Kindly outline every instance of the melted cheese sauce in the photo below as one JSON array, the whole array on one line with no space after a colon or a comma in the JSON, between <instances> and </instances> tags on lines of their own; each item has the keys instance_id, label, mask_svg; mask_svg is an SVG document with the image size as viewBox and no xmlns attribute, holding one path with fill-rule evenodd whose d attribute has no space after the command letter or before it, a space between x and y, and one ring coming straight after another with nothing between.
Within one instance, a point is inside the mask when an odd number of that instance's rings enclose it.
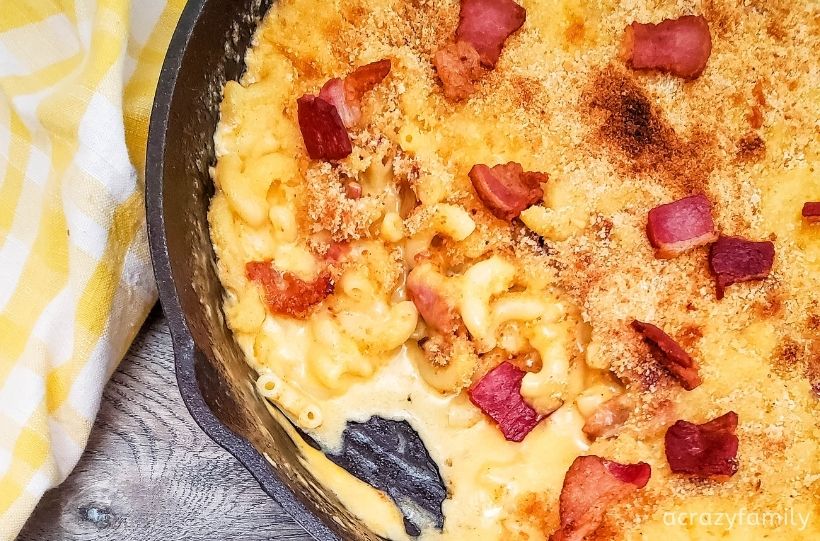
<instances>
[{"instance_id":1,"label":"melted cheese sauce","mask_svg":"<svg viewBox=\"0 0 820 541\"><path fill-rule=\"evenodd\" d=\"M314 434L334 451L341 445L341 432L348 420L365 421L375 412L385 418L408 421L419 434L436 464L449 490L443 509L446 519L443 534L428 528L420 539L453 539L498 540L530 526L515 522L516 508L523 496L543 491L545 487L560 487L566 470L574 458L589 447L581 431L584 420L574 407L562 408L540 424L521 443L507 442L498 429L461 395L457 397L443 397L422 380L411 357L422 354L415 347L406 347L370 381L353 386L345 395L325 402L326 421ZM336 489L343 501L351 501L354 497Z\"/></svg>"},{"instance_id":2,"label":"melted cheese sauce","mask_svg":"<svg viewBox=\"0 0 820 541\"><path fill-rule=\"evenodd\" d=\"M454 106L443 101L429 58L450 37L457 21L458 1L281 0L259 27L243 80L227 83L217 135L216 192L209 215L228 321L248 361L260 374L277 373L288 386L292 420L305 402L321 413L321 424L307 431L329 451L338 451L345 424L375 416L408 421L424 441L447 486L444 530L424 529L422 541L545 541L558 525L558 498L565 472L575 457L588 452L623 462L647 461L653 468L652 480L635 500L612 506L594 539L741 540L756 538L807 540L820 538L820 429L812 374L820 354L820 228L801 222L799 205L820 198L816 120L820 114L820 83L815 65L818 36L816 4L793 6L788 2L698 2L524 1L528 22L506 45L499 64L468 103ZM390 248L368 239L353 242L358 260L350 274L373 286L359 299L347 285L307 322L270 315L243 270L246 262L270 259L279 267L309 281L320 265L303 239L344 220L334 207L307 208L304 199L330 197L338 185L325 183L335 169L307 161L295 117L295 99L358 65L390 56L393 73L363 106L374 125L354 135L354 154L343 163L344 173L362 180L365 194L381 194L379 203L356 210L365 219L400 208L394 175L412 176L423 206L446 201L469 208L473 195L465 176L471 164L519 161L525 169L550 172L543 205L522 213L522 221L548 241L560 266L520 261L518 271L549 306L567 305L558 323L543 332L539 353L555 377L524 388L548 403L559 395L564 404L519 443L506 442L497 428L463 394L439 392L416 341L424 326L400 347L352 344L346 334L384 332L375 324L392 316L391 308L405 300L403 258L428 246L432 236L419 235ZM621 388L605 376L610 369L625 380L646 357L626 324L634 317L661 323L671 334L688 337L687 349L701 362L704 385L688 394L652 372L644 395L666 405L670 418L702 422L732 409L740 415L740 472L727 483L696 482L671 473L665 461L661 422L638 420L615 439L589 442L581 431L585 414ZM701 249L668 262L655 260L644 235L646 211L694 190L706 191L715 203L716 220L723 231L758 239L775 237L778 256L772 277L763 284L733 286L724 301L716 303ZM620 88L619 67L611 67L624 26L633 20L654 21L702 11L712 26L714 49L705 73L693 83L653 74L635 76L638 91ZM589 94L610 99L631 92L661 111L662 122L684 138L651 142L648 163L623 165L622 145L637 143L624 135L600 142L596 128L601 119L585 105ZM376 533L392 540L406 540L400 511L386 495L358 481L292 433L309 469ZM765 148L762 158L736 153L738 142L749 137L748 113L758 81L765 81L764 126L756 132ZM478 213L475 232L454 251L479 255L481 242L503 244L509 240ZM518 322L497 339L511 351L520 340ZM776 526L760 522L766 511L794 522ZM565 329L589 328L581 340L559 339ZM682 155L682 163L656 164Z\"/></svg>"}]
</instances>

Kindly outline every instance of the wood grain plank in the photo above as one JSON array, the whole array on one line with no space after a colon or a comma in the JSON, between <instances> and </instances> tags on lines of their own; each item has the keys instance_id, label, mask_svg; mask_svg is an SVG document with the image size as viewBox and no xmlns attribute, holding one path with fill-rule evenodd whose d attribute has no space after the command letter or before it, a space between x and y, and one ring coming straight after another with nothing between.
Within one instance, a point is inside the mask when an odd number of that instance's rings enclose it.
<instances>
[{"instance_id":1,"label":"wood grain plank","mask_svg":"<svg viewBox=\"0 0 820 541\"><path fill-rule=\"evenodd\" d=\"M61 486L47 493L16 541L106 541L151 540L174 541L242 539L248 541L273 539L287 541L307 541L311 539L259 486L247 471L230 455L211 441L195 424L185 408L175 383L171 342L167 324L159 309L155 309L105 390L101 408L84 455L75 470Z\"/></svg>"}]
</instances>

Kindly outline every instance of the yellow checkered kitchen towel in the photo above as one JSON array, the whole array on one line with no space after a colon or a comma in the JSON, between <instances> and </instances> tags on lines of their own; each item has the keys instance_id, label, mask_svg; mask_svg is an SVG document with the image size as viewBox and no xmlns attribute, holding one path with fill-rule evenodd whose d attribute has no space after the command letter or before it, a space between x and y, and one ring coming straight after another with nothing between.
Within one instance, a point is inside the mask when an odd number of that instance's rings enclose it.
<instances>
[{"instance_id":1,"label":"yellow checkered kitchen towel","mask_svg":"<svg viewBox=\"0 0 820 541\"><path fill-rule=\"evenodd\" d=\"M128 347L156 298L147 245L143 204L143 171L148 120L159 70L184 0L0 0L0 539L14 539L44 491L62 482L80 458L98 408L103 386Z\"/></svg>"}]
</instances>

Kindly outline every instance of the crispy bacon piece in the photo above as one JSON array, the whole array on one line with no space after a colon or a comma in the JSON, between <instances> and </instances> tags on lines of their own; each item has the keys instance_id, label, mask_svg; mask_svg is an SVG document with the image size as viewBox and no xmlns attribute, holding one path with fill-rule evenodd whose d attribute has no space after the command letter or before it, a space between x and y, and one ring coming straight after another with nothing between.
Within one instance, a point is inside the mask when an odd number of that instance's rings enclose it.
<instances>
[{"instance_id":1,"label":"crispy bacon piece","mask_svg":"<svg viewBox=\"0 0 820 541\"><path fill-rule=\"evenodd\" d=\"M774 244L770 241L754 242L739 237L721 236L711 247L709 259L710 269L716 277L717 298L721 300L724 296L725 288L735 283L765 279L769 274L773 264L775 251Z\"/></svg>"},{"instance_id":2,"label":"crispy bacon piece","mask_svg":"<svg viewBox=\"0 0 820 541\"><path fill-rule=\"evenodd\" d=\"M484 73L482 67L493 70L498 60L503 46L507 38L522 26L526 19L526 10L512 0L461 0L460 19L455 35L455 41L447 45L435 53L433 63L442 82L445 96L452 101L459 101L465 99L475 91L477 83Z\"/></svg>"},{"instance_id":3,"label":"crispy bacon piece","mask_svg":"<svg viewBox=\"0 0 820 541\"><path fill-rule=\"evenodd\" d=\"M806 202L803 207L802 211L802 215L807 222L814 223L820 223L820 202Z\"/></svg>"},{"instance_id":4,"label":"crispy bacon piece","mask_svg":"<svg viewBox=\"0 0 820 541\"><path fill-rule=\"evenodd\" d=\"M540 415L528 404L524 400L520 393L522 379L526 373L507 362L503 362L487 374L470 388L468 393L472 402L497 423L505 438L510 441L521 442L526 436L544 417Z\"/></svg>"},{"instance_id":5,"label":"crispy bacon piece","mask_svg":"<svg viewBox=\"0 0 820 541\"><path fill-rule=\"evenodd\" d=\"M493 68L497 62L506 39L523 25L526 19L526 10L512 0L461 0L460 20L456 32L456 41L463 41L472 45L478 53L482 64L488 68Z\"/></svg>"},{"instance_id":6,"label":"crispy bacon piece","mask_svg":"<svg viewBox=\"0 0 820 541\"><path fill-rule=\"evenodd\" d=\"M704 71L711 52L712 44L710 31L706 19L702 16L687 15L676 19L667 19L658 24L645 24L634 22L626 27L620 50L620 56L632 69L655 69L688 79L695 79Z\"/></svg>"},{"instance_id":7,"label":"crispy bacon piece","mask_svg":"<svg viewBox=\"0 0 820 541\"><path fill-rule=\"evenodd\" d=\"M265 294L265 300L271 312L291 316L297 318L304 318L309 314L311 309L333 292L334 285L329 273L324 272L311 282L306 282L288 272L282 272L273 268L271 261L258 261L246 263L246 275L248 279L261 285Z\"/></svg>"},{"instance_id":8,"label":"crispy bacon piece","mask_svg":"<svg viewBox=\"0 0 820 541\"><path fill-rule=\"evenodd\" d=\"M391 70L392 64L390 59L383 59L358 67L345 78L344 85L347 99L353 101L359 101L363 97L365 93L371 90L385 79Z\"/></svg>"},{"instance_id":9,"label":"crispy bacon piece","mask_svg":"<svg viewBox=\"0 0 820 541\"><path fill-rule=\"evenodd\" d=\"M628 419L634 408L630 399L624 395L620 395L606 401L598 407L586 421L582 429L584 433L592 439L604 438L608 438L616 434L621 427Z\"/></svg>"},{"instance_id":10,"label":"crispy bacon piece","mask_svg":"<svg viewBox=\"0 0 820 541\"><path fill-rule=\"evenodd\" d=\"M690 391L699 386L703 382L698 373L699 367L696 361L673 339L657 326L651 324L633 320L631 326L642 335L644 339L657 354L656 357L663 366L667 370L678 380L683 388Z\"/></svg>"},{"instance_id":11,"label":"crispy bacon piece","mask_svg":"<svg viewBox=\"0 0 820 541\"><path fill-rule=\"evenodd\" d=\"M704 194L698 194L653 208L648 214L647 233L650 242L656 249L656 257L665 259L674 257L692 248L708 244L717 240L718 236L712 216L712 205Z\"/></svg>"},{"instance_id":12,"label":"crispy bacon piece","mask_svg":"<svg viewBox=\"0 0 820 541\"><path fill-rule=\"evenodd\" d=\"M522 211L541 200L543 196L543 191L540 185L548 180L548 174L536 172L524 172L522 166L514 161L506 164L491 167L481 164L475 165L468 174L479 198L490 211L497 217L506 221L510 221L517 217Z\"/></svg>"},{"instance_id":13,"label":"crispy bacon piece","mask_svg":"<svg viewBox=\"0 0 820 541\"><path fill-rule=\"evenodd\" d=\"M341 242L331 241L324 257L328 262L335 263L339 262L351 252L351 246L349 242Z\"/></svg>"},{"instance_id":14,"label":"crispy bacon piece","mask_svg":"<svg viewBox=\"0 0 820 541\"><path fill-rule=\"evenodd\" d=\"M442 82L444 92L446 97L453 101L460 101L465 99L475 91L477 82L485 71L481 68L479 54L471 44L463 41L459 41L447 45L435 53L433 63Z\"/></svg>"},{"instance_id":15,"label":"crispy bacon piece","mask_svg":"<svg viewBox=\"0 0 820 541\"><path fill-rule=\"evenodd\" d=\"M320 97L307 94L297 99L297 112L300 128L308 154L311 159L328 160L339 160L344 158L352 152L352 145L346 128L336 107Z\"/></svg>"},{"instance_id":16,"label":"crispy bacon piece","mask_svg":"<svg viewBox=\"0 0 820 541\"><path fill-rule=\"evenodd\" d=\"M432 329L445 334L453 334L460 328L460 317L454 308L434 286L426 281L421 271L422 267L417 267L407 276L406 287L408 296L413 302L424 320Z\"/></svg>"},{"instance_id":17,"label":"crispy bacon piece","mask_svg":"<svg viewBox=\"0 0 820 541\"><path fill-rule=\"evenodd\" d=\"M738 417L735 412L731 411L704 424L698 425L687 421L679 420L667 430L665 437L665 452L672 472L689 474L703 478L727 478L735 474L738 469L737 453L739 441L736 435Z\"/></svg>"},{"instance_id":18,"label":"crispy bacon piece","mask_svg":"<svg viewBox=\"0 0 820 541\"><path fill-rule=\"evenodd\" d=\"M361 119L361 100L366 92L370 91L388 75L391 69L391 61L387 58L357 68L343 80L339 78L333 78L326 82L319 93L319 97L336 107L343 124L349 128L358 124Z\"/></svg>"},{"instance_id":19,"label":"crispy bacon piece","mask_svg":"<svg viewBox=\"0 0 820 541\"><path fill-rule=\"evenodd\" d=\"M363 190L361 184L356 181L351 181L344 184L344 189L346 197L350 199L358 199L362 197Z\"/></svg>"},{"instance_id":20,"label":"crispy bacon piece","mask_svg":"<svg viewBox=\"0 0 820 541\"><path fill-rule=\"evenodd\" d=\"M340 160L352 153L352 146L347 128L357 125L361 118L361 100L364 94L383 80L390 72L391 62L388 58L359 67L344 79L334 78L327 81L320 91L318 96L307 94L297 99L297 115L300 128L310 159L331 160Z\"/></svg>"},{"instance_id":21,"label":"crispy bacon piece","mask_svg":"<svg viewBox=\"0 0 820 541\"><path fill-rule=\"evenodd\" d=\"M610 506L624 500L637 490L645 487L651 475L651 468L647 463L622 464L604 459L594 455L576 457L566 474L559 500L560 528L550 537L550 541L581 541L601 526L605 513Z\"/></svg>"},{"instance_id":22,"label":"crispy bacon piece","mask_svg":"<svg viewBox=\"0 0 820 541\"><path fill-rule=\"evenodd\" d=\"M348 103L346 98L344 81L339 78L332 78L324 84L319 93L318 97L335 107L343 124L347 127L353 126L361 116L361 111L359 105L355 103Z\"/></svg>"}]
</instances>

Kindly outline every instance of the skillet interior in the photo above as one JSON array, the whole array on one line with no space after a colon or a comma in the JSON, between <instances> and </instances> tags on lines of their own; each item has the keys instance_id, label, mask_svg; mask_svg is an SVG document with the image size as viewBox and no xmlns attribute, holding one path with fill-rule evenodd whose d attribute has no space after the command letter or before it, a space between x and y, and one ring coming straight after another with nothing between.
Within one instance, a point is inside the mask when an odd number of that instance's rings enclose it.
<instances>
[{"instance_id":1,"label":"skillet interior","mask_svg":"<svg viewBox=\"0 0 820 541\"><path fill-rule=\"evenodd\" d=\"M160 78L150 126L146 174L146 196L150 244L161 301L171 328L175 350L177 379L186 407L203 430L247 467L267 493L274 497L316 540L379 540L339 504L335 496L322 488L297 459L297 449L281 426L275 421L253 392L252 373L226 326L221 310L222 290L215 271L215 260L208 232L206 214L213 187L207 168L214 163L213 135L217 122L221 90L226 80L238 79L244 69L244 55L258 20L269 8L273 0L189 0L171 43Z\"/></svg>"}]
</instances>

